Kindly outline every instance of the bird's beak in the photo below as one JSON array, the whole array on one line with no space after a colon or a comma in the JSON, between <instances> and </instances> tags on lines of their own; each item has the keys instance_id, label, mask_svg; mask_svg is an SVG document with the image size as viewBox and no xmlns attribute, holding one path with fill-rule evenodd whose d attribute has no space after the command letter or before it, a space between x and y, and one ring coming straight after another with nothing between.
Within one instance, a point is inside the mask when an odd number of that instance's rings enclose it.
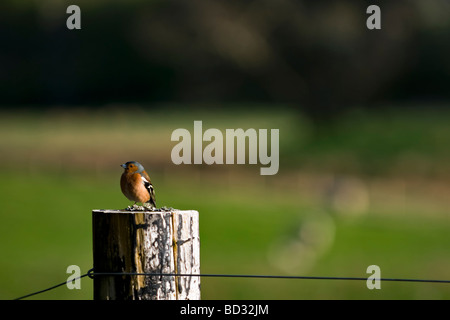
<instances>
[{"instance_id":1,"label":"bird's beak","mask_svg":"<svg viewBox=\"0 0 450 320\"><path fill-rule=\"evenodd\" d=\"M126 164L121 164L120 166L125 169L126 168Z\"/></svg>"}]
</instances>

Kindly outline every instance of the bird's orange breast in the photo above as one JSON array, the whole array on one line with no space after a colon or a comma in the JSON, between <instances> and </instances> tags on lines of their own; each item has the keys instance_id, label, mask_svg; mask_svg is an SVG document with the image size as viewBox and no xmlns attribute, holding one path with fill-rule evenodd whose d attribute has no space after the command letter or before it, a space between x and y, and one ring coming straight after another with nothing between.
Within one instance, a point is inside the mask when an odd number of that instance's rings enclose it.
<instances>
[{"instance_id":1,"label":"bird's orange breast","mask_svg":"<svg viewBox=\"0 0 450 320\"><path fill-rule=\"evenodd\" d=\"M120 183L123 194L130 200L132 201L144 203L150 200L150 195L148 191L145 187L142 181L140 174L136 173L123 173L121 177L121 181Z\"/></svg>"}]
</instances>

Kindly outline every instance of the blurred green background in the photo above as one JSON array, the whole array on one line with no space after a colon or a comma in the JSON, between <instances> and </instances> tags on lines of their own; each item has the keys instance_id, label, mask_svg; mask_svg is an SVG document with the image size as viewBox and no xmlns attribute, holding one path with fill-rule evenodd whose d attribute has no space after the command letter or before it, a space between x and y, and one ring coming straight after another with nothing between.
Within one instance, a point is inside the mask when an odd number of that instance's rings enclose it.
<instances>
[{"instance_id":1,"label":"blurred green background","mask_svg":"<svg viewBox=\"0 0 450 320\"><path fill-rule=\"evenodd\" d=\"M133 159L144 164L156 189L157 205L200 211L201 273L252 274L365 277L368 265L379 265L382 277L434 279L450 279L450 197L450 41L450 4L447 0L378 2L382 11L382 30L368 31L365 25L367 3L351 1L308 3L304 1L144 1L3 1L0 7L0 248L0 299L10 299L60 283L67 278L66 267L79 264L83 274L92 267L91 209L121 209L131 204L119 191L120 164ZM202 278L202 299L450 299L450 288L447 284L382 283L382 290L368 290L364 281L284 280ZM259 176L260 165L174 165L171 160L171 133L179 127L193 131L194 120L203 120L203 129L252 128L280 129L280 171L274 176ZM92 280L83 278L80 291L63 287L32 297L32 299L92 299ZM67 5L78 4L82 12L82 30L68 31L65 25Z\"/></svg>"}]
</instances>

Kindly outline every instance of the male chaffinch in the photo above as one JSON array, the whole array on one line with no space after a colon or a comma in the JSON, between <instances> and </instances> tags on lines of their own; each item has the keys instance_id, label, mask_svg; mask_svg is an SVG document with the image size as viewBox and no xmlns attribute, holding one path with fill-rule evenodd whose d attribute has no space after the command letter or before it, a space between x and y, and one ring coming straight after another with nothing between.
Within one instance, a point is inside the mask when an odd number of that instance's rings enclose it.
<instances>
[{"instance_id":1,"label":"male chaffinch","mask_svg":"<svg viewBox=\"0 0 450 320\"><path fill-rule=\"evenodd\" d=\"M129 200L142 203L145 207L156 208L155 198L155 194L154 189L149 176L142 165L135 161L130 161L121 165L124 169L120 182L122 192Z\"/></svg>"}]
</instances>

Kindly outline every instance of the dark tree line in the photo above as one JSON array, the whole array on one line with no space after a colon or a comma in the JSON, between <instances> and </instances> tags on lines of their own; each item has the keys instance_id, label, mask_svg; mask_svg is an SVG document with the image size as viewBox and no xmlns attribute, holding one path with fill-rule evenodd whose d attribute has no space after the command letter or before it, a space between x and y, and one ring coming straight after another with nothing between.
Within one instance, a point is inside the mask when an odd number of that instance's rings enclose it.
<instances>
[{"instance_id":1,"label":"dark tree line","mask_svg":"<svg viewBox=\"0 0 450 320\"><path fill-rule=\"evenodd\" d=\"M381 101L446 100L450 99L450 3L444 0L414 1L377 1L382 10L382 29L369 31L366 27L366 7L370 4L362 1L320 1L268 0L250 1L166 0L168 1L103 2L93 5L86 1L78 1L82 11L82 30L69 31L64 23L67 16L64 5L40 6L36 4L18 6L16 1L5 1L0 14L0 106L7 107L25 105L100 105L116 102L138 102L150 105L154 102L167 101L183 103L253 102L293 104L317 118L331 116L351 106L369 107Z\"/></svg>"}]
</instances>

